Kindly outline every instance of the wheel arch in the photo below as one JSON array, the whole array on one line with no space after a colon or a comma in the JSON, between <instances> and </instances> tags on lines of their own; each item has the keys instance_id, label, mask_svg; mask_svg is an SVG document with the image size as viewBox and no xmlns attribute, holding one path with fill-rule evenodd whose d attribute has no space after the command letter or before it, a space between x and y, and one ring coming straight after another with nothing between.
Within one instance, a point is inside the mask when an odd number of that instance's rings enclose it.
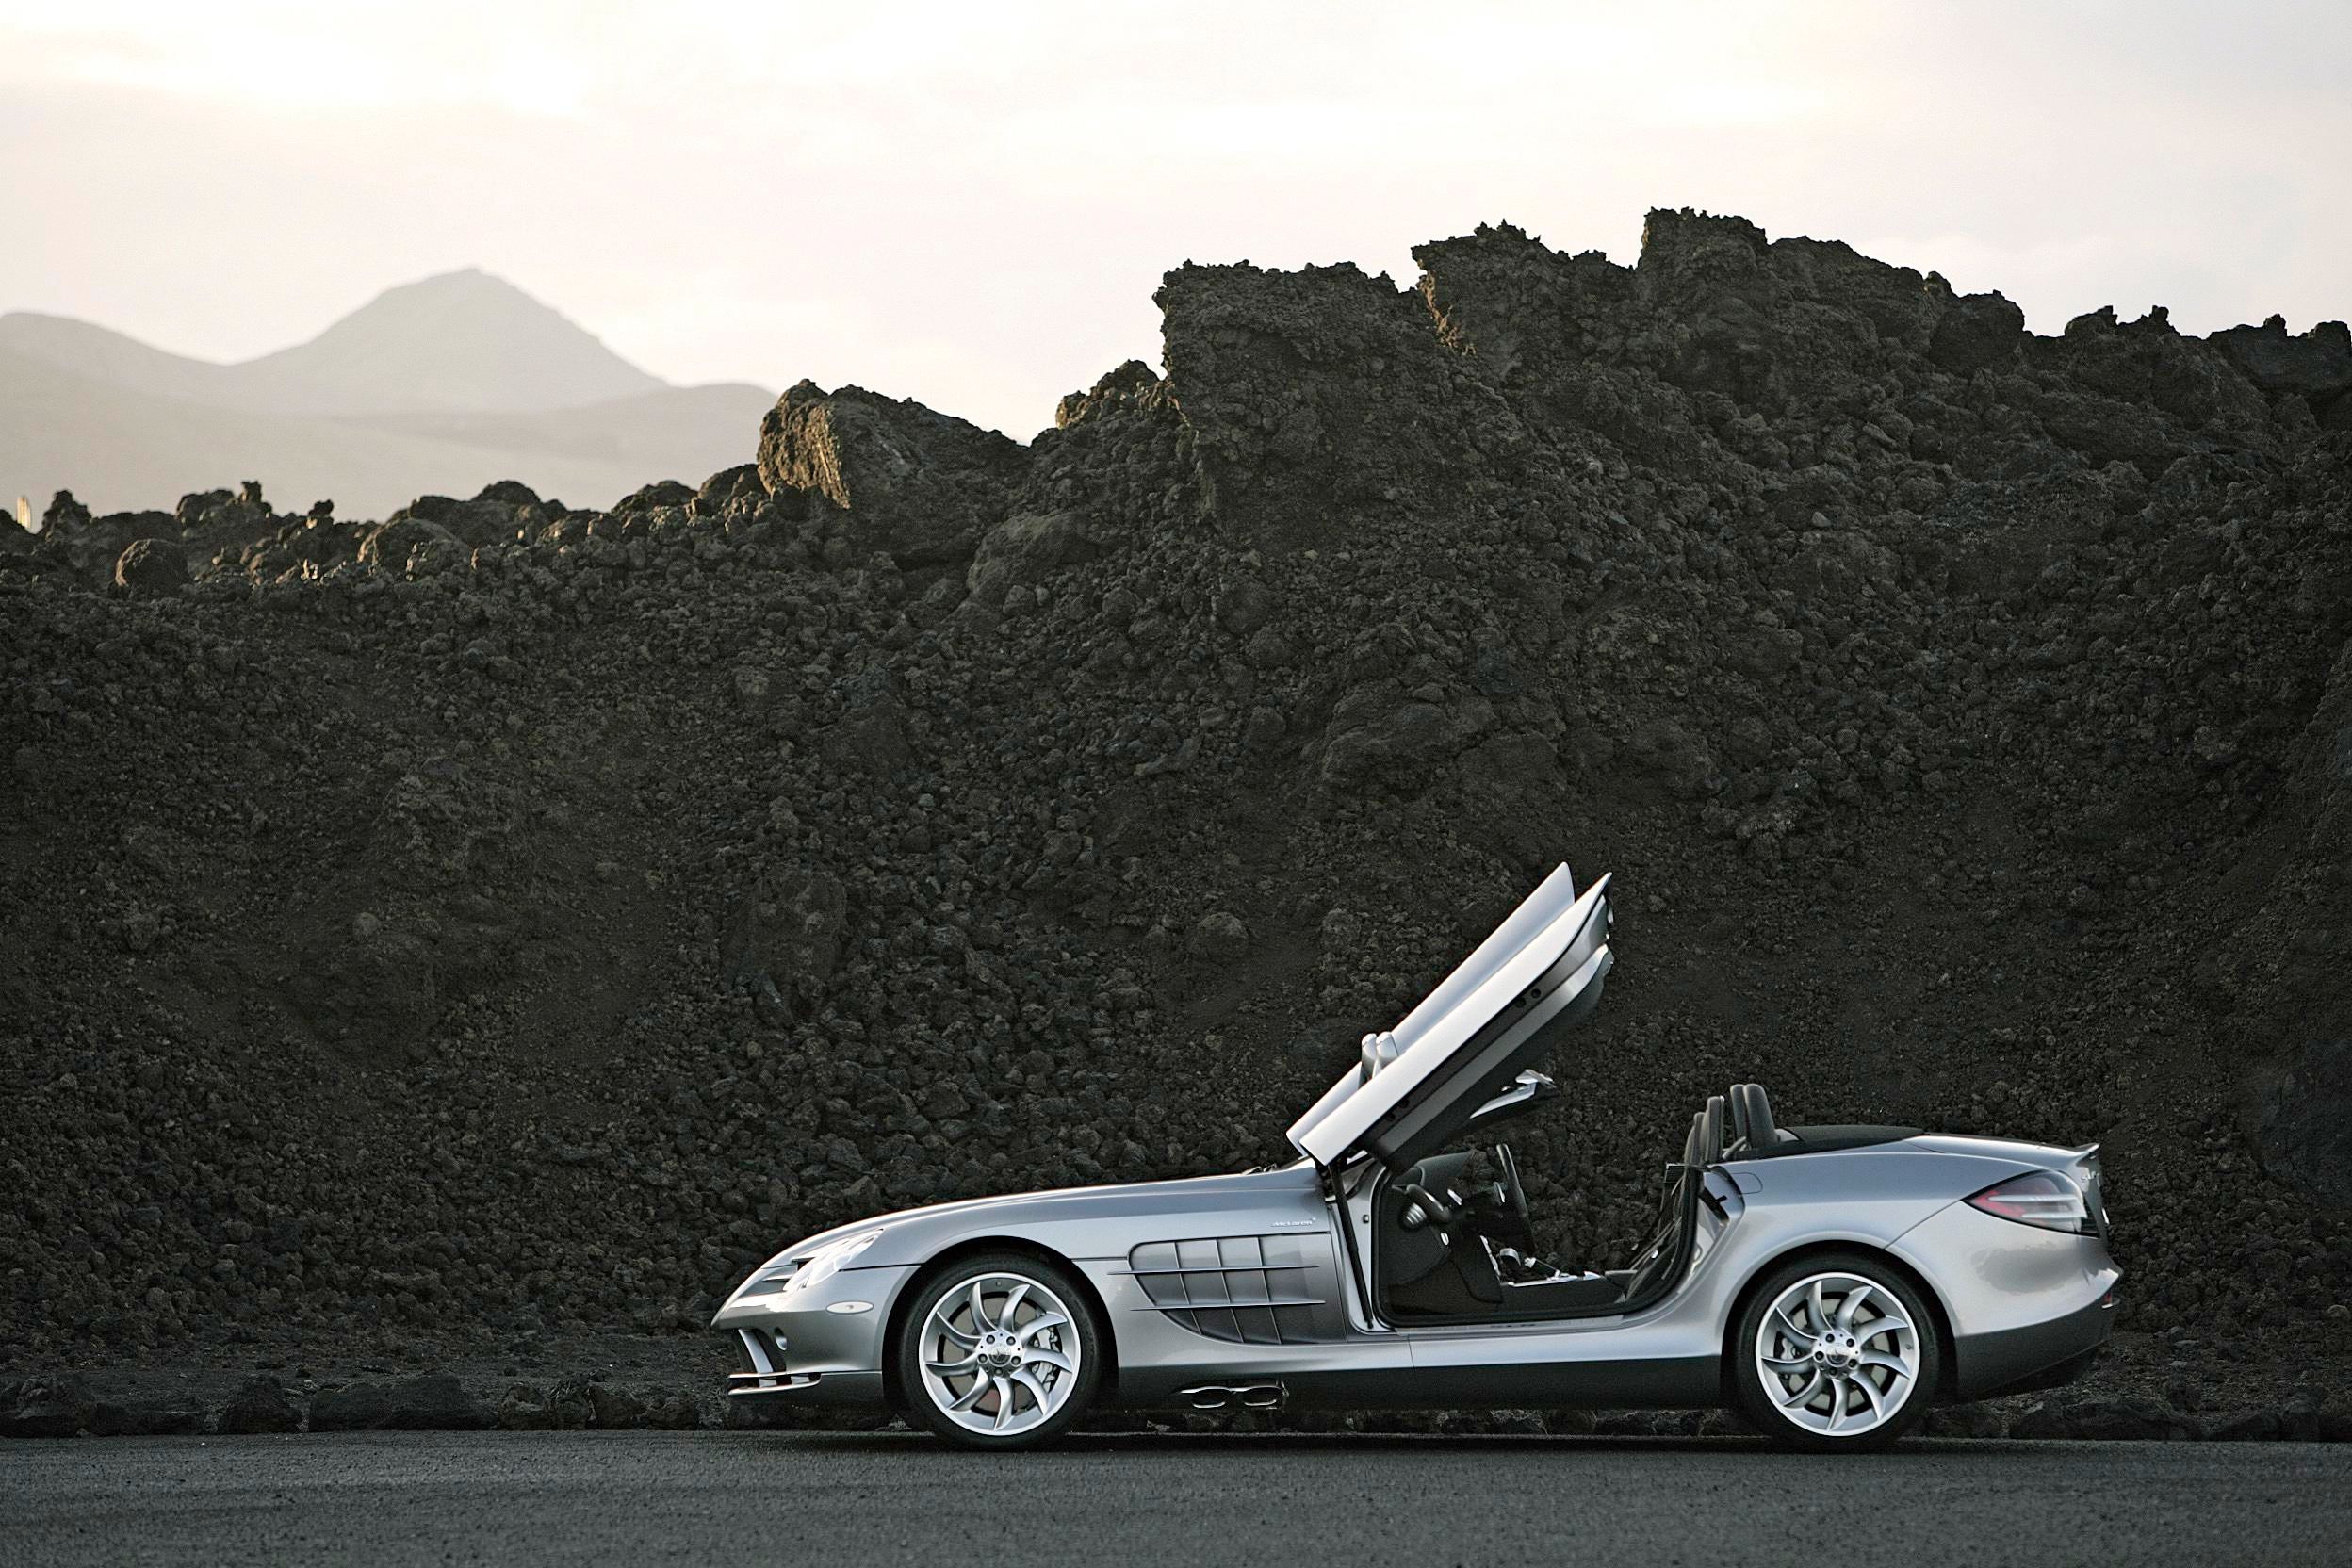
<instances>
[{"instance_id":1,"label":"wheel arch","mask_svg":"<svg viewBox=\"0 0 2352 1568\"><path fill-rule=\"evenodd\" d=\"M1723 1321L1721 1345L1721 1375L1725 1407L1735 1407L1734 1368L1740 1350L1736 1342L1739 1328L1766 1276L1785 1265L1818 1256L1861 1253L1879 1263L1917 1290L1930 1311L1941 1350L1936 1386L1930 1394L1931 1400L1948 1400L1956 1389L1957 1358L1949 1309L1936 1286L1914 1266L1882 1245L1858 1238L1821 1238L1794 1246L1761 1259L1745 1277Z\"/></svg>"},{"instance_id":2,"label":"wheel arch","mask_svg":"<svg viewBox=\"0 0 2352 1568\"><path fill-rule=\"evenodd\" d=\"M906 1397L897 1363L897 1348L902 1329L917 1299L937 1276L969 1257L1004 1252L1025 1255L1063 1270L1074 1282L1099 1324L1105 1351L1094 1399L1098 1410L1114 1401L1119 1380L1119 1360L1116 1332L1112 1317L1093 1280L1070 1257L1031 1238L1007 1233L968 1237L944 1248L923 1263L897 1293L885 1324L881 1360L885 1397L891 1409L904 1413Z\"/></svg>"}]
</instances>

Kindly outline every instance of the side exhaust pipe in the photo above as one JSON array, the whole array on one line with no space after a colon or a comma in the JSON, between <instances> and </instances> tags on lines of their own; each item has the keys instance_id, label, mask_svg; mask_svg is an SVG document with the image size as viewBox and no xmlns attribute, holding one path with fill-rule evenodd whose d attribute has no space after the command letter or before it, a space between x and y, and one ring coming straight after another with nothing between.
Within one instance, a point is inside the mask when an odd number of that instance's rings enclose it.
<instances>
[{"instance_id":1,"label":"side exhaust pipe","mask_svg":"<svg viewBox=\"0 0 2352 1568\"><path fill-rule=\"evenodd\" d=\"M1240 1385L1200 1385L1179 1391L1179 1396L1186 1401L1192 1409L1204 1412L1225 1410L1278 1410L1287 1402L1286 1387L1279 1381Z\"/></svg>"}]
</instances>

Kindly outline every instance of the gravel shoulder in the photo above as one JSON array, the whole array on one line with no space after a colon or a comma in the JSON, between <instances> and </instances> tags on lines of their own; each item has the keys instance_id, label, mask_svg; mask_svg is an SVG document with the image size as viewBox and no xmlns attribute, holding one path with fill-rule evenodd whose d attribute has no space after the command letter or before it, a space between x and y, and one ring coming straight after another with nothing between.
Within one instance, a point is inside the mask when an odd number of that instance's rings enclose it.
<instances>
[{"instance_id":1,"label":"gravel shoulder","mask_svg":"<svg viewBox=\"0 0 2352 1568\"><path fill-rule=\"evenodd\" d=\"M500 1347L456 1335L447 1341L291 1337L247 1347L241 1356L206 1347L104 1361L0 1360L0 1438L257 1434L380 1429L417 1431L765 1429L846 1431L874 1425L858 1413L727 1402L723 1389L738 1360L724 1335L613 1335L521 1337ZM2087 1375L2060 1389L1936 1410L1926 1430L1938 1437L2065 1439L2352 1440L2352 1361L2321 1353L2292 1359L2230 1344L2123 1331ZM1462 1435L1532 1433L1720 1437L1733 1429L1725 1414L1695 1412L1457 1411L1442 1412L1292 1413L1273 1418L1273 1430ZM1100 1429L1219 1433L1245 1418L1166 1412L1107 1413ZM1264 1430L1253 1413L1240 1430Z\"/></svg>"}]
</instances>

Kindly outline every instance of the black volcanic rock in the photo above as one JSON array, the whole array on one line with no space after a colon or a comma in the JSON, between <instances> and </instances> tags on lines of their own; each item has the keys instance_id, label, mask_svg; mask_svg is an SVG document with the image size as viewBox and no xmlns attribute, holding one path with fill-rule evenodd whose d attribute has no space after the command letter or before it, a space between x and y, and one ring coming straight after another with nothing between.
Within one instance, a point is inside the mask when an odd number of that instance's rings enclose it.
<instances>
[{"instance_id":1,"label":"black volcanic rock","mask_svg":"<svg viewBox=\"0 0 2352 1568\"><path fill-rule=\"evenodd\" d=\"M231 1398L218 1417L217 1430L223 1435L247 1435L292 1432L302 1429L302 1411L292 1402L284 1387L274 1377L261 1376L249 1380Z\"/></svg>"},{"instance_id":2,"label":"black volcanic rock","mask_svg":"<svg viewBox=\"0 0 2352 1568\"><path fill-rule=\"evenodd\" d=\"M117 559L113 576L116 586L134 595L147 596L175 594L188 580L184 555L179 546L166 539L141 539L133 541Z\"/></svg>"},{"instance_id":3,"label":"black volcanic rock","mask_svg":"<svg viewBox=\"0 0 2352 1568\"><path fill-rule=\"evenodd\" d=\"M72 1437L84 1429L91 1413L92 1403L76 1380L63 1377L35 1377L0 1389L0 1438Z\"/></svg>"},{"instance_id":4,"label":"black volcanic rock","mask_svg":"<svg viewBox=\"0 0 2352 1568\"><path fill-rule=\"evenodd\" d=\"M1998 292L1955 297L1936 320L1929 342L1928 354L1940 368L1963 375L2013 360L2027 337L2022 310Z\"/></svg>"},{"instance_id":5,"label":"black volcanic rock","mask_svg":"<svg viewBox=\"0 0 2352 1568\"><path fill-rule=\"evenodd\" d=\"M879 549L914 565L965 558L1025 466L1021 448L1005 437L907 400L891 400L851 385L830 393L805 380L786 392L762 421L759 450L759 475L770 492L816 497L845 514L848 535L861 550Z\"/></svg>"},{"instance_id":6,"label":"black volcanic rock","mask_svg":"<svg viewBox=\"0 0 2352 1568\"><path fill-rule=\"evenodd\" d=\"M56 492L42 514L41 532L45 534L62 534L89 527L93 517L90 508L75 498L70 489Z\"/></svg>"},{"instance_id":7,"label":"black volcanic rock","mask_svg":"<svg viewBox=\"0 0 2352 1568\"><path fill-rule=\"evenodd\" d=\"M2321 322L2301 335L2288 335L2282 318L2273 314L2260 327L2243 325L2214 333L2208 337L2259 389L2273 396L2294 395L2305 398L2316 412L2352 391L2352 333L2343 321Z\"/></svg>"},{"instance_id":8,"label":"black volcanic rock","mask_svg":"<svg viewBox=\"0 0 2352 1568\"><path fill-rule=\"evenodd\" d=\"M28 1365L303 1337L393 1352L427 1336L506 1348L587 1333L699 1334L718 1296L790 1240L886 1208L1042 1185L1174 1176L1286 1159L1283 1127L1556 861L1617 872L1622 949L1608 1007L1551 1064L1567 1093L1511 1132L1545 1244L1584 1262L1621 1257L1655 1211L1657 1164L1698 1102L1736 1076L1766 1082L1785 1120L1883 1120L2104 1146L2129 1334L2222 1323L2244 1356L2352 1356L2352 1233L2334 1202L2344 934L2352 929L2352 446L2300 389L2153 313L2034 336L1998 298L1729 218L1655 213L1636 268L1494 226L1419 248L1415 288L1347 269L1178 268L1162 287L1167 375L1121 365L1023 448L907 402L798 386L772 411L760 460L605 511L564 511L514 487L417 501L380 528L219 492L28 537L0 578L0 1326ZM520 1426L624 1418L537 1361L498 1418ZM191 577L175 596L99 593L134 538L169 540ZM701 1420L665 1398L640 1420Z\"/></svg>"},{"instance_id":9,"label":"black volcanic rock","mask_svg":"<svg viewBox=\"0 0 2352 1568\"><path fill-rule=\"evenodd\" d=\"M612 508L613 514L624 515L635 513L649 512L662 507L684 507L695 499L697 492L694 488L676 481L664 480L645 485L616 502Z\"/></svg>"},{"instance_id":10,"label":"black volcanic rock","mask_svg":"<svg viewBox=\"0 0 2352 1568\"><path fill-rule=\"evenodd\" d=\"M359 1383L320 1391L310 1399L307 1429L314 1432L354 1430L485 1430L497 1424L493 1413L467 1392L458 1379L446 1373L401 1380L392 1383Z\"/></svg>"}]
</instances>

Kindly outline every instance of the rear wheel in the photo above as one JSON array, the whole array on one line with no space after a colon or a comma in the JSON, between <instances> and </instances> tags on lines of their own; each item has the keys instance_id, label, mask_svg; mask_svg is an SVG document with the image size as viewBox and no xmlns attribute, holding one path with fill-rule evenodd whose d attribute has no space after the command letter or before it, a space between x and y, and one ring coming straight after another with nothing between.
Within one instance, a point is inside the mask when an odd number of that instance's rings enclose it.
<instances>
[{"instance_id":1,"label":"rear wheel","mask_svg":"<svg viewBox=\"0 0 2352 1568\"><path fill-rule=\"evenodd\" d=\"M1733 1378L1741 1412L1764 1434L1787 1446L1818 1450L1871 1449L1888 1446L1922 1419L1939 1377L1942 1352L1934 1319L1916 1289L1893 1268L1864 1252L1816 1254L1770 1271L1752 1294L1732 1336Z\"/></svg>"},{"instance_id":2,"label":"rear wheel","mask_svg":"<svg viewBox=\"0 0 2352 1568\"><path fill-rule=\"evenodd\" d=\"M894 1349L897 1379L910 1414L936 1432L967 1446L1010 1449L1045 1442L1068 1430L1090 1403L1102 1373L1103 1336L1084 1293L1065 1268L1023 1253L1001 1252L962 1259L923 1286L903 1322Z\"/></svg>"}]
</instances>

